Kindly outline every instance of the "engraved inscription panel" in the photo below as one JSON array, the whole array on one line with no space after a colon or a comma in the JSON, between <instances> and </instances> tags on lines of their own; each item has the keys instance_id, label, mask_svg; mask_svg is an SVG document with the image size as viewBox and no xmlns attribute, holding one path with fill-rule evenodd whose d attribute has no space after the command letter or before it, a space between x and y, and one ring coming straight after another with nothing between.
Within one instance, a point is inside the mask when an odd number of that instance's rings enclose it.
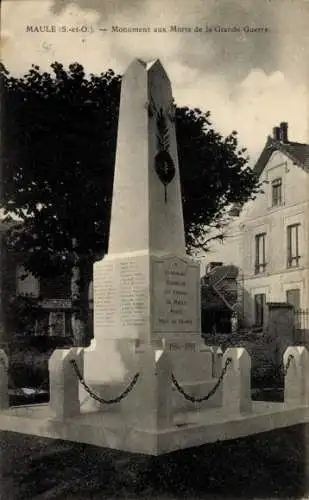
<instances>
[{"instance_id":1,"label":"engraved inscription panel","mask_svg":"<svg viewBox=\"0 0 309 500\"><path fill-rule=\"evenodd\" d=\"M94 298L94 321L96 327L115 327L119 328L140 326L145 324L148 317L149 319L148 308L149 286L146 272L141 263L132 259L121 259L117 261L107 261L95 267L93 284Z\"/></svg>"},{"instance_id":2,"label":"engraved inscription panel","mask_svg":"<svg viewBox=\"0 0 309 500\"><path fill-rule=\"evenodd\" d=\"M120 279L120 287L119 291L120 295L120 322L122 327L131 326L140 326L145 323L147 315L147 309L149 292L146 288L147 282L144 274L139 267L137 262L133 260L129 260L120 263L120 271L119 275Z\"/></svg>"},{"instance_id":3,"label":"engraved inscription panel","mask_svg":"<svg viewBox=\"0 0 309 500\"><path fill-rule=\"evenodd\" d=\"M118 305L117 283L115 278L116 268L116 262L106 262L100 263L94 267L93 291L94 303L94 324L99 327L104 326L116 326Z\"/></svg>"},{"instance_id":4,"label":"engraved inscription panel","mask_svg":"<svg viewBox=\"0 0 309 500\"><path fill-rule=\"evenodd\" d=\"M199 281L199 268L195 265L178 258L167 258L160 261L154 261L153 266L153 305L152 310L153 328L155 332L195 332L199 331L199 292L200 288Z\"/></svg>"}]
</instances>

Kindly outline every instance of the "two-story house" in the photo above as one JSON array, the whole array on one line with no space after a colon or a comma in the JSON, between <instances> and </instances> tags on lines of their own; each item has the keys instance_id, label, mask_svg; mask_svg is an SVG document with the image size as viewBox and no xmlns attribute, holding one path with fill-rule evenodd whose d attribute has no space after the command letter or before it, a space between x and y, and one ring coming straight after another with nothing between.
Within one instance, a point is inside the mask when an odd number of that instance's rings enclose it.
<instances>
[{"instance_id":1,"label":"two-story house","mask_svg":"<svg viewBox=\"0 0 309 500\"><path fill-rule=\"evenodd\" d=\"M262 185L262 192L245 204L228 229L225 242L212 248L211 259L238 266L243 274L244 298L243 303L244 323L248 325L261 325L265 322L266 302L287 302L293 305L295 309L304 309L309 307L309 144L288 141L288 124L284 122L273 129L273 135L268 137L264 148L260 155L254 168L258 174Z\"/></svg>"}]
</instances>

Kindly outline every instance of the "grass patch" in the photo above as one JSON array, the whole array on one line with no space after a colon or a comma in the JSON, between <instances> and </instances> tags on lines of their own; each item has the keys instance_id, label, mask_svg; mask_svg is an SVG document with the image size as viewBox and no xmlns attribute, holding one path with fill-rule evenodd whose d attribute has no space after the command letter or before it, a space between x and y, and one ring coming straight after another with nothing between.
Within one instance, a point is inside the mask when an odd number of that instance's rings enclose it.
<instances>
[{"instance_id":1,"label":"grass patch","mask_svg":"<svg viewBox=\"0 0 309 500\"><path fill-rule=\"evenodd\" d=\"M232 441L220 442L186 450L159 457L148 457L101 449L93 446L44 439L8 433L2 440L2 445L7 439L7 445L10 449L9 468L7 462L7 470L18 491L14 497L5 496L9 500L47 500L51 498L58 500L82 499L91 500L122 498L161 499L180 499L193 498L198 499L235 498L303 498L308 490L309 464L308 425L299 425Z\"/></svg>"}]
</instances>

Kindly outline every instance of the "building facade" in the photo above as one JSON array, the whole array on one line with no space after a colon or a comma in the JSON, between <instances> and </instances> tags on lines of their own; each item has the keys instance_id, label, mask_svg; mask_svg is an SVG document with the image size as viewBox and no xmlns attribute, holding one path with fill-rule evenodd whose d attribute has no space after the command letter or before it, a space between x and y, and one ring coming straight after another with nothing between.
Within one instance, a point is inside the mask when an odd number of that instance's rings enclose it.
<instances>
[{"instance_id":1,"label":"building facade","mask_svg":"<svg viewBox=\"0 0 309 500\"><path fill-rule=\"evenodd\" d=\"M223 244L216 245L212 248L211 259L238 266L243 275L243 320L246 326L260 326L265 323L267 311L266 303L273 302L283 303L287 302L293 305L296 310L309 308L309 145L289 141L287 123L281 123L279 127L274 128L272 137L268 137L264 148L254 168L260 177L262 191L256 197L245 204L230 226Z\"/></svg>"}]
</instances>

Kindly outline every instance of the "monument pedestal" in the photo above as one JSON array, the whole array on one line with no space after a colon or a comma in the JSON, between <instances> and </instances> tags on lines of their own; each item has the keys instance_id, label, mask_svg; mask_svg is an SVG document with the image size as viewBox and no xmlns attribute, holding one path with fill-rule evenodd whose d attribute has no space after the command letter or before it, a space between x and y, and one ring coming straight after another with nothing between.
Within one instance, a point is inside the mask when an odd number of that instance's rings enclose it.
<instances>
[{"instance_id":1,"label":"monument pedestal","mask_svg":"<svg viewBox=\"0 0 309 500\"><path fill-rule=\"evenodd\" d=\"M93 289L94 293L94 336L98 350L104 341L133 340L141 343L154 344L163 339L172 338L184 341L187 334L191 338L195 336L196 340L200 342L200 300L199 265L188 258L171 255L154 255L149 252L142 252L123 255L108 255L101 261L94 265Z\"/></svg>"},{"instance_id":2,"label":"monument pedestal","mask_svg":"<svg viewBox=\"0 0 309 500\"><path fill-rule=\"evenodd\" d=\"M195 393L199 394L213 385L211 362L211 352L204 346L200 334L200 304L199 265L187 257L180 257L173 255L152 254L148 252L133 252L135 253L108 255L94 266L94 340L89 348L85 350L84 361L84 374L86 382L103 398L110 399L121 393L140 369L140 356L137 349L146 349L168 352L172 370L180 381ZM114 411L115 406L101 404L88 398L84 408ZM172 397L174 407L180 409L186 406L193 407L174 391ZM85 391L81 387L81 401L85 400Z\"/></svg>"},{"instance_id":3,"label":"monument pedestal","mask_svg":"<svg viewBox=\"0 0 309 500\"><path fill-rule=\"evenodd\" d=\"M199 264L186 257L174 255L155 254L147 251L124 254L108 255L101 261L94 264L94 277L93 281L94 299L94 336L98 346L102 340L109 340L128 339L137 340L141 343L153 343L169 336L175 336L183 340L186 334L196 335L196 339L200 341L200 275Z\"/></svg>"}]
</instances>

